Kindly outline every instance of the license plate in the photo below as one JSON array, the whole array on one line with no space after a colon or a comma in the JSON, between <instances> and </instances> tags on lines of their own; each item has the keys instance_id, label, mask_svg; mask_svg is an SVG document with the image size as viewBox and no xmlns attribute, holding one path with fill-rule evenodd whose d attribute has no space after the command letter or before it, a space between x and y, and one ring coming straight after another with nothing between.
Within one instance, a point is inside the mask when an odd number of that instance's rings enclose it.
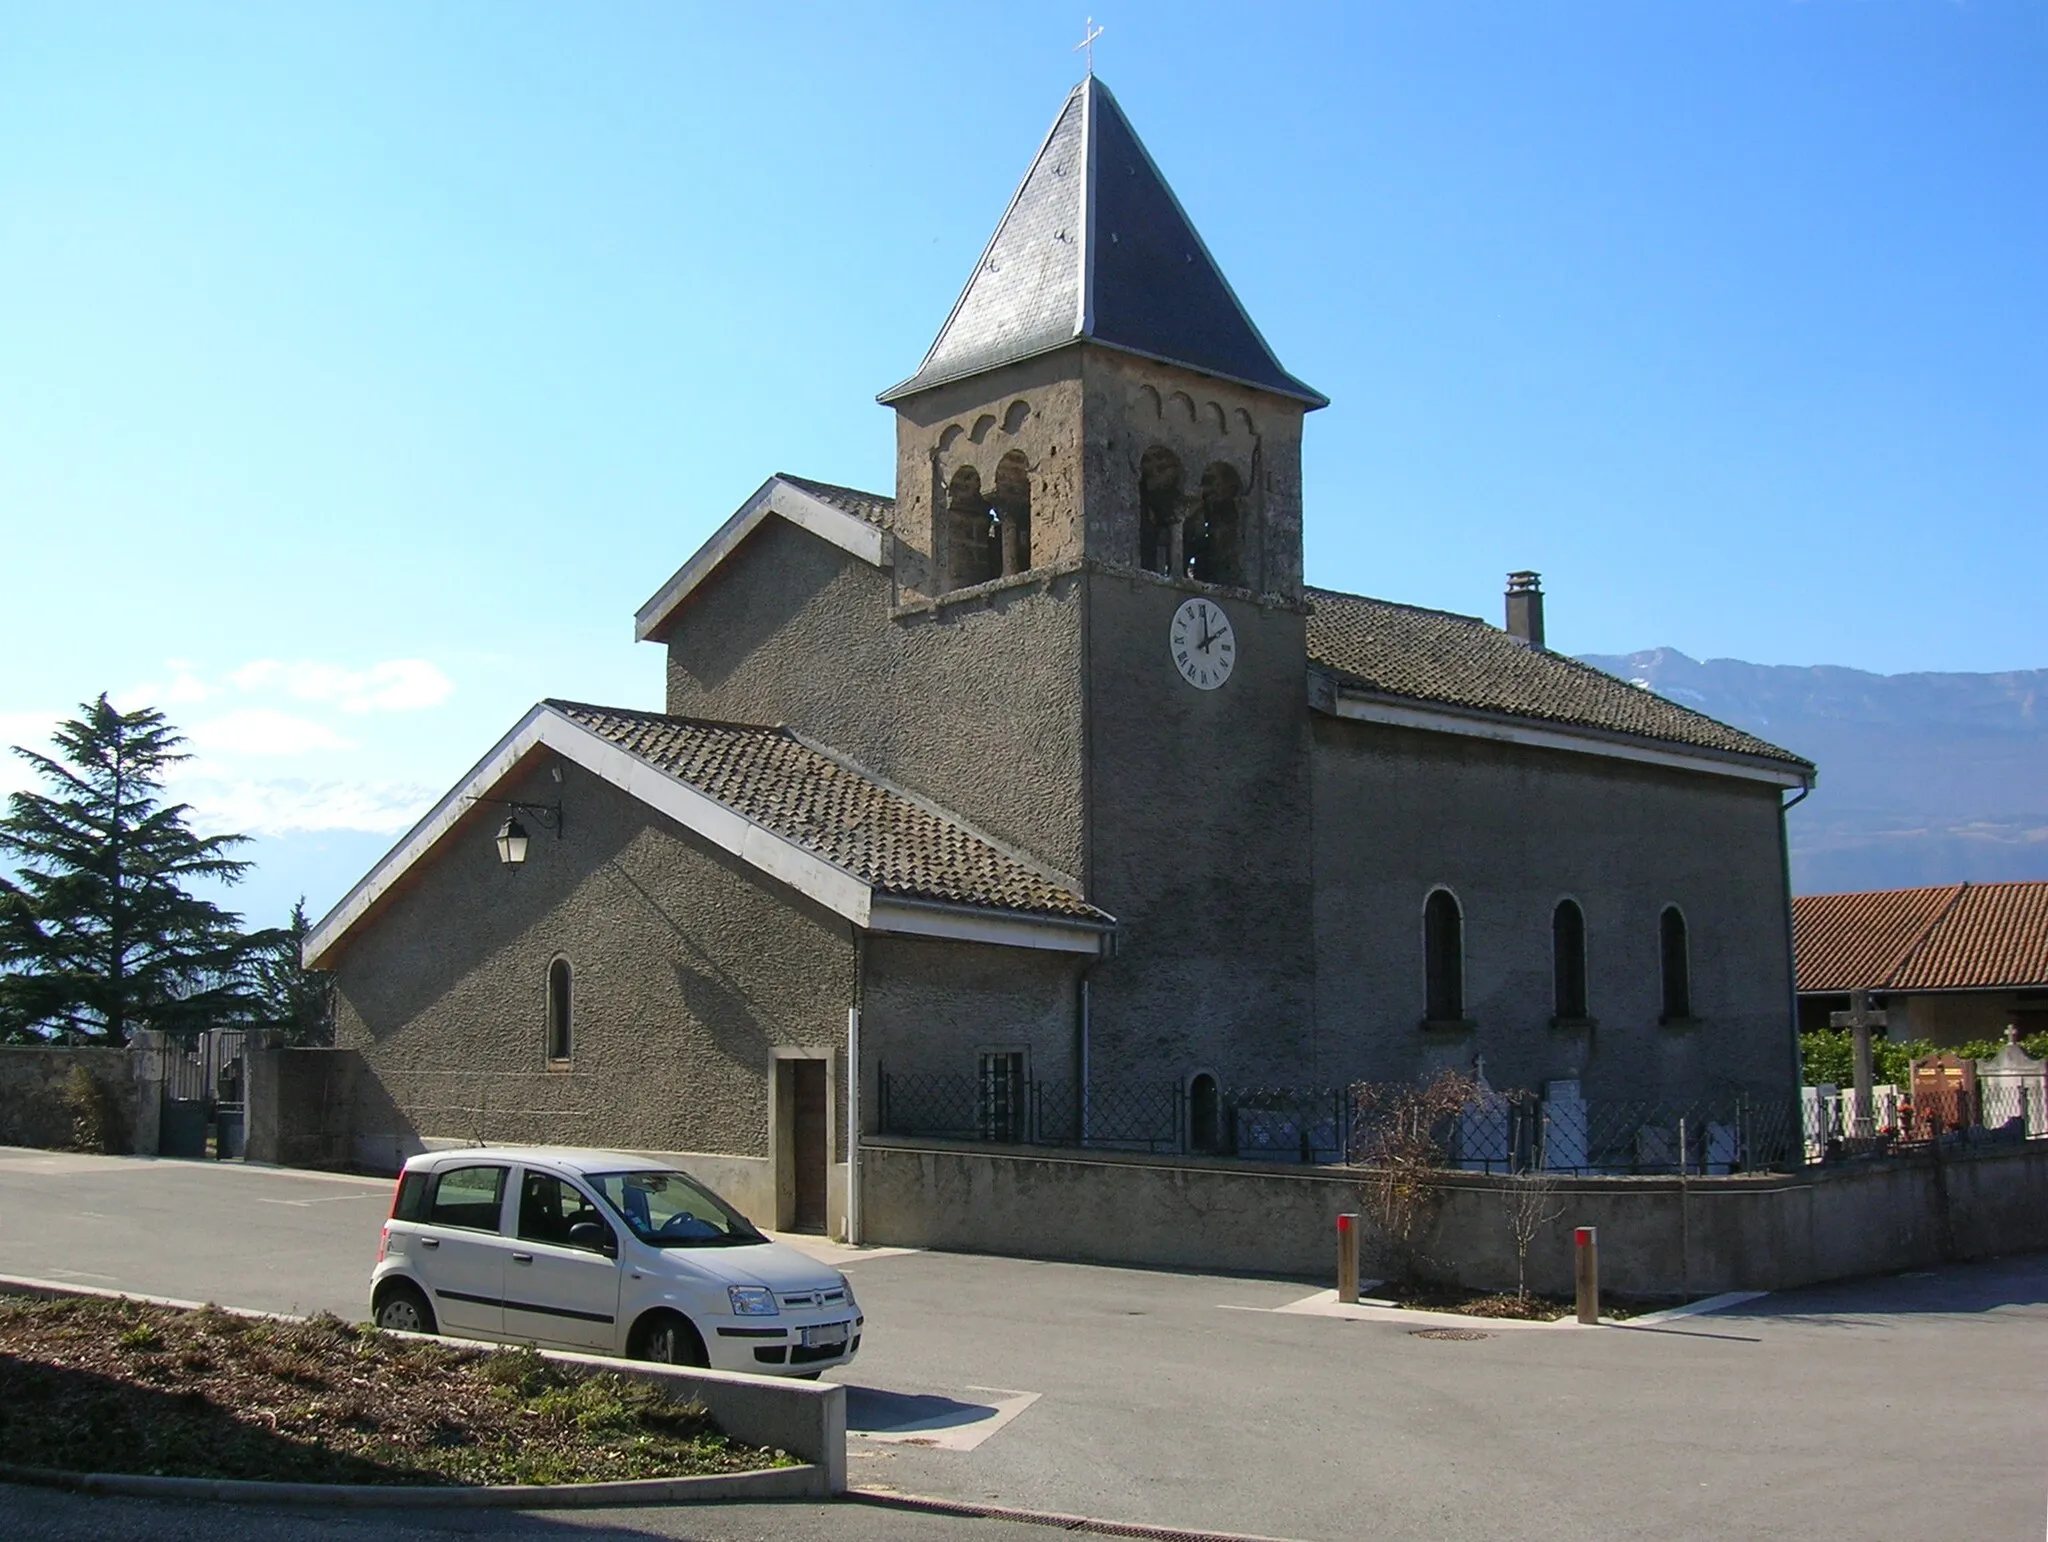
<instances>
[{"instance_id":1,"label":"license plate","mask_svg":"<svg viewBox=\"0 0 2048 1542\"><path fill-rule=\"evenodd\" d=\"M844 1322L801 1328L801 1347L812 1348L835 1346L845 1343L848 1338L848 1325Z\"/></svg>"}]
</instances>

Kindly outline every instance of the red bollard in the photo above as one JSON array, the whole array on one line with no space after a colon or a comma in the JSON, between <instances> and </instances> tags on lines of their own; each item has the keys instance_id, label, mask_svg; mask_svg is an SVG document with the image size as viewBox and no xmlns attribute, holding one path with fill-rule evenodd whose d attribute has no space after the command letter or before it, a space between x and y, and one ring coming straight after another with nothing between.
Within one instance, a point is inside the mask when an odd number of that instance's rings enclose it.
<instances>
[{"instance_id":1,"label":"red bollard","mask_svg":"<svg viewBox=\"0 0 2048 1542\"><path fill-rule=\"evenodd\" d=\"M1599 1285L1597 1227L1579 1227L1574 1230L1577 1321L1583 1325L1597 1325L1599 1321Z\"/></svg>"},{"instance_id":2,"label":"red bollard","mask_svg":"<svg viewBox=\"0 0 2048 1542\"><path fill-rule=\"evenodd\" d=\"M1360 1293L1360 1235L1357 1214L1347 1214L1337 1216L1338 1259L1336 1300L1345 1304L1357 1304Z\"/></svg>"}]
</instances>

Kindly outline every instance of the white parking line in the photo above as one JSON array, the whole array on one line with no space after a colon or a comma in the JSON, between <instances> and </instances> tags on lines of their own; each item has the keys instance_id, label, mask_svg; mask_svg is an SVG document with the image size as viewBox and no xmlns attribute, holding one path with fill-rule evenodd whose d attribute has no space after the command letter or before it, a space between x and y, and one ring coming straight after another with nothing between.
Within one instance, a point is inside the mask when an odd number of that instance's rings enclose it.
<instances>
[{"instance_id":1,"label":"white parking line","mask_svg":"<svg viewBox=\"0 0 2048 1542\"><path fill-rule=\"evenodd\" d=\"M968 1401L937 1394L905 1394L848 1385L848 1434L859 1439L962 1452L972 1451L1013 1420L1042 1395L1033 1391L969 1386L963 1391L988 1395L985 1400Z\"/></svg>"}]
</instances>

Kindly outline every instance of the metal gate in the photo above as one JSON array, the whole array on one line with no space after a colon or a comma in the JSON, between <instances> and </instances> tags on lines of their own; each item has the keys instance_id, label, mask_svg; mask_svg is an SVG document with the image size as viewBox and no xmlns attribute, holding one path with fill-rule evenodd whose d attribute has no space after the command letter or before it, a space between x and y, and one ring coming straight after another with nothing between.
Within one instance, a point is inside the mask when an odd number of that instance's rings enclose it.
<instances>
[{"instance_id":1,"label":"metal gate","mask_svg":"<svg viewBox=\"0 0 2048 1542\"><path fill-rule=\"evenodd\" d=\"M227 1029L165 1037L160 1048L162 1106L159 1153L168 1157L238 1159L244 1155L247 1030Z\"/></svg>"}]
</instances>

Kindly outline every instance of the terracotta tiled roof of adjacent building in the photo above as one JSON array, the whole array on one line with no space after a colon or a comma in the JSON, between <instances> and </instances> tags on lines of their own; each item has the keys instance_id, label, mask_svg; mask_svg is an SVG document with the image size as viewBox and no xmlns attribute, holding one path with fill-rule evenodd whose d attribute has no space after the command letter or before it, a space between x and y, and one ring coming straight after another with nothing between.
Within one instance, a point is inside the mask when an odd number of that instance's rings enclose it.
<instances>
[{"instance_id":1,"label":"terracotta tiled roof of adjacent building","mask_svg":"<svg viewBox=\"0 0 2048 1542\"><path fill-rule=\"evenodd\" d=\"M1340 684L1377 695L1409 699L1765 759L1812 771L1811 763L1783 749L1569 657L1530 645L1476 618L1311 587L1307 634L1310 659L1335 674Z\"/></svg>"},{"instance_id":2,"label":"terracotta tiled roof of adjacent building","mask_svg":"<svg viewBox=\"0 0 2048 1542\"><path fill-rule=\"evenodd\" d=\"M971 830L783 727L739 725L552 700L551 705L586 730L884 893L910 898L1107 923L1110 918L1063 886Z\"/></svg>"},{"instance_id":3,"label":"terracotta tiled roof of adjacent building","mask_svg":"<svg viewBox=\"0 0 2048 1542\"><path fill-rule=\"evenodd\" d=\"M1853 990L1932 991L2048 987L2048 882L1966 883L1939 887L1798 897L1794 903L1796 969L1800 992L1831 994Z\"/></svg>"}]
</instances>

